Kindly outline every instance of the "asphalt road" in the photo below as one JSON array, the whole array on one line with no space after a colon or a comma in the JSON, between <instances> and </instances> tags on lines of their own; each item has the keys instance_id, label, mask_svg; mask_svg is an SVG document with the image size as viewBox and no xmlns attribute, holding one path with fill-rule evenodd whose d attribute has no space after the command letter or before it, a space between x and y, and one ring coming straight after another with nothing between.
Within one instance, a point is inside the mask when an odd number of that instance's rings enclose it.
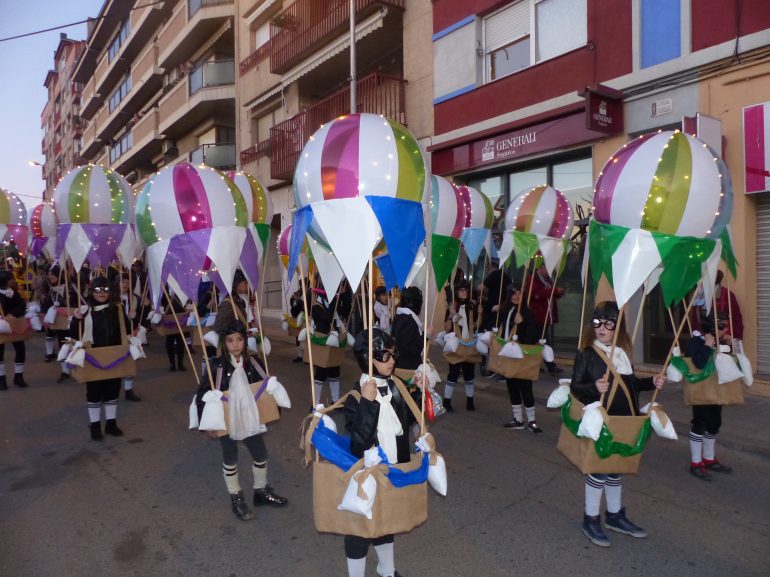
<instances>
[{"instance_id":1,"label":"asphalt road","mask_svg":"<svg viewBox=\"0 0 770 577\"><path fill-rule=\"evenodd\" d=\"M196 387L191 372L168 373L162 339L153 338L136 384L142 403L120 402L118 422L127 435L99 443L89 440L85 403L85 387L74 382L54 384L59 366L43 363L42 336L28 343L27 390L11 387L0 397L0 577L121 576L346 576L342 537L317 533L313 527L311 470L303 468L298 447L300 423L311 403L307 366L290 363L295 347L276 325L269 327L274 344L269 366L290 392L294 406L268 433L269 482L291 502L285 509L258 509L252 522L239 522L231 513L222 475L218 444L187 428L188 405ZM465 412L463 387L456 389L456 413L444 417L431 428L448 465L449 491L446 499L430 492L428 523L396 539L396 567L405 577L504 576L536 577L606 575L674 577L768 576L770 568L770 399L748 397L746 405L726 408L719 457L736 470L707 484L689 476L688 412L675 385L661 396L680 436L678 443L653 437L644 455L639 475L624 477L624 502L630 518L648 530L650 537L641 541L614 533L610 549L595 548L581 533L583 478L555 449L560 417L543 406L556 381L546 376L536 384L538 420L546 434L504 430L501 426L511 415L503 384L479 378L475 413ZM343 384L348 385L359 376L351 357L343 368ZM242 449L241 484L251 487L250 462ZM371 553L367 574L375 575L375 557ZM12 367L12 347L6 347L6 367ZM432 355L445 376L445 366L436 350Z\"/></svg>"}]
</instances>

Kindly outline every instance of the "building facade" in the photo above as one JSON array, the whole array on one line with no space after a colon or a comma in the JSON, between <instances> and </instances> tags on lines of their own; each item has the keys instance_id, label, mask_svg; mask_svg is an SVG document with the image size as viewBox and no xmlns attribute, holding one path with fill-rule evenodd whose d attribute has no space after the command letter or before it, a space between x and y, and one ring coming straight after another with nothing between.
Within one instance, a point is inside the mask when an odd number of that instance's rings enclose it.
<instances>
[{"instance_id":1,"label":"building facade","mask_svg":"<svg viewBox=\"0 0 770 577\"><path fill-rule=\"evenodd\" d=\"M85 42L71 39L65 34L61 34L59 44L54 54L54 68L47 73L44 85L48 93L47 101L41 116L41 127L43 132L42 153L45 157L42 174L45 184L43 200L50 200L55 186L64 173L80 163L84 122L80 114L82 84L73 80L74 68L85 47Z\"/></svg>"},{"instance_id":2,"label":"building facade","mask_svg":"<svg viewBox=\"0 0 770 577\"><path fill-rule=\"evenodd\" d=\"M770 308L770 252L762 246L763 233L770 230L770 178L748 193L744 176L746 163L744 109L770 100L770 4L761 0L702 0L632 0L628 2L603 2L599 0L434 0L433 7L434 116L436 129L430 147L434 172L478 188L492 199L499 220L513 196L532 185L547 183L563 191L575 207L577 227L570 259L560 282L568 291L560 303L560 321L556 328L557 346L566 352L575 349L581 309L580 242L590 215L593 184L610 155L633 137L661 129L683 128L683 117L695 119L687 124L688 132L702 126L702 137L723 153L735 190L733 221L734 244L740 267L738 279L730 284L743 309L746 350L760 372L770 373ZM656 293L644 302L643 327L635 350L638 360L662 362L673 336L668 315ZM770 162L758 169L766 175Z\"/></svg>"},{"instance_id":3,"label":"building facade","mask_svg":"<svg viewBox=\"0 0 770 577\"><path fill-rule=\"evenodd\" d=\"M86 123L82 151L83 160L108 166L122 174L138 189L161 167L181 161L202 163L224 170L235 169L235 115L234 0L180 0L149 4L138 0L107 0L103 5L98 18L90 23L86 50L76 66L75 80L83 85L81 114Z\"/></svg>"},{"instance_id":4,"label":"building facade","mask_svg":"<svg viewBox=\"0 0 770 577\"><path fill-rule=\"evenodd\" d=\"M275 210L272 233L276 234L291 222L291 211L294 205L292 186L294 169L304 144L323 123L350 112L350 81L349 0L237 0L236 55L238 66L236 102L240 169L254 175L270 190ZM431 3L427 0L355 0L356 44L356 111L381 114L405 124L420 139L428 143L433 130L432 89L432 63L428 57L432 22ZM266 269L265 308L281 310L286 296L277 254L270 250Z\"/></svg>"}]
</instances>

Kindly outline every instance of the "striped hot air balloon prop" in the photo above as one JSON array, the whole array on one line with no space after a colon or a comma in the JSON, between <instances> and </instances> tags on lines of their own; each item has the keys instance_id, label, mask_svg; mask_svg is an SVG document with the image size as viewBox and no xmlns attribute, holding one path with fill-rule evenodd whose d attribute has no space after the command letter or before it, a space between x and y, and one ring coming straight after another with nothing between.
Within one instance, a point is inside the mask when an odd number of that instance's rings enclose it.
<instances>
[{"instance_id":1,"label":"striped hot air balloon prop","mask_svg":"<svg viewBox=\"0 0 770 577\"><path fill-rule=\"evenodd\" d=\"M382 238L388 248L388 259L399 284L403 286L425 233L421 203L427 202L430 181L423 152L418 142L408 130L396 122L377 115L363 113L343 116L323 126L310 137L301 154L295 171L294 192L297 208L290 246L292 262L306 232L323 245L328 247L353 287L357 286L370 255Z\"/></svg>"},{"instance_id":2,"label":"striped hot air balloon prop","mask_svg":"<svg viewBox=\"0 0 770 577\"><path fill-rule=\"evenodd\" d=\"M594 217L589 234L589 259L594 282L605 276L613 285L620 306L651 276L658 278L667 304L680 300L708 270L715 271L722 251L722 242L714 242L725 235L732 209L732 185L725 167L713 150L696 138L677 130L644 135L625 145L612 156L601 171L595 187L593 202ZM728 264L734 269L734 262Z\"/></svg>"},{"instance_id":3,"label":"striped hot air balloon prop","mask_svg":"<svg viewBox=\"0 0 770 577\"><path fill-rule=\"evenodd\" d=\"M42 203L34 207L29 216L29 227L31 234L30 247L30 251L33 256L38 256L42 253L49 258L54 258L55 252L55 246L58 222L52 205L48 203Z\"/></svg>"},{"instance_id":4,"label":"striped hot air balloon prop","mask_svg":"<svg viewBox=\"0 0 770 577\"><path fill-rule=\"evenodd\" d=\"M78 271L86 259L96 265L105 266L115 258L117 249L126 233L130 219L130 212L132 191L126 180L115 171L98 165L89 164L69 171L62 179L54 190L54 207L58 221L56 249L57 259L66 253Z\"/></svg>"},{"instance_id":5,"label":"striped hot air balloon prop","mask_svg":"<svg viewBox=\"0 0 770 577\"><path fill-rule=\"evenodd\" d=\"M244 172L228 172L227 176L234 182L243 195L246 205L250 225L249 234L259 253L259 262L263 263L265 258L271 230L271 225L274 213L271 196L267 189L252 175Z\"/></svg>"},{"instance_id":6,"label":"striped hot air balloon prop","mask_svg":"<svg viewBox=\"0 0 770 577\"><path fill-rule=\"evenodd\" d=\"M462 199L458 190L451 182L441 176L431 175L431 195L429 203L431 214L431 258L436 286L443 287L449 278L456 265L459 255L462 234L466 223L466 206Z\"/></svg>"},{"instance_id":7,"label":"striped hot air balloon prop","mask_svg":"<svg viewBox=\"0 0 770 577\"><path fill-rule=\"evenodd\" d=\"M17 246L21 252L26 252L28 243L28 232L27 213L26 208L22 201L12 192L4 188L0 188L0 241L7 242L13 241Z\"/></svg>"},{"instance_id":8,"label":"striped hot air balloon prop","mask_svg":"<svg viewBox=\"0 0 770 577\"><path fill-rule=\"evenodd\" d=\"M245 253L248 218L247 206L241 191L226 175L210 167L193 165L189 163L179 163L163 169L153 176L137 196L135 211L137 234L147 248L147 257L154 302L158 303L163 285L170 277L185 296L195 298L197 287L204 270L209 270L224 291L229 292L234 274L239 262L255 276L258 265L256 251Z\"/></svg>"},{"instance_id":9,"label":"striped hot air balloon prop","mask_svg":"<svg viewBox=\"0 0 770 577\"><path fill-rule=\"evenodd\" d=\"M465 218L464 229L461 237L463 247L471 263L475 264L478 260L482 249L486 248L487 254L491 255L491 231L494 219L494 210L488 197L473 187L459 185L458 189L461 201L465 208Z\"/></svg>"},{"instance_id":10,"label":"striped hot air balloon prop","mask_svg":"<svg viewBox=\"0 0 770 577\"><path fill-rule=\"evenodd\" d=\"M518 267L524 266L539 252L543 257L547 269L550 275L561 261L574 226L573 210L571 204L561 191L547 185L539 185L520 192L512 200L505 214L505 232L499 253L501 260L507 260L512 252Z\"/></svg>"}]
</instances>

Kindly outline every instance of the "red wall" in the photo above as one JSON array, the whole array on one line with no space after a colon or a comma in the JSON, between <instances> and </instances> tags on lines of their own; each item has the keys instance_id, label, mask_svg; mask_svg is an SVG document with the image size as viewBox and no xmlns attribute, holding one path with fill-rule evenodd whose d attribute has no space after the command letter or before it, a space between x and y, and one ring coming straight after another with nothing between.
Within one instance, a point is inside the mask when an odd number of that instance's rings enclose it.
<instances>
[{"instance_id":1,"label":"red wall","mask_svg":"<svg viewBox=\"0 0 770 577\"><path fill-rule=\"evenodd\" d=\"M696 51L734 39L738 36L746 35L770 28L770 1L766 0L694 0L692 4L692 50ZM736 8L740 8L740 32L736 35Z\"/></svg>"},{"instance_id":2,"label":"red wall","mask_svg":"<svg viewBox=\"0 0 770 577\"><path fill-rule=\"evenodd\" d=\"M511 3L511 0L433 0L433 32L436 33L471 15L482 15L493 11L507 4Z\"/></svg>"},{"instance_id":3,"label":"red wall","mask_svg":"<svg viewBox=\"0 0 770 577\"><path fill-rule=\"evenodd\" d=\"M599 9L597 0L588 0L588 41L589 45L478 88L470 92L434 106L435 132L440 134L494 117L565 94L578 91L593 83L598 83L632 72L631 21L631 11L630 2L603 3ZM478 10L483 6L501 3L479 0L473 2L454 0L437 0L434 4L434 31L437 26L437 20L445 7L453 10L453 22L467 16L471 9ZM439 30L452 23L447 21ZM464 14L460 14L461 7L465 7Z\"/></svg>"}]
</instances>

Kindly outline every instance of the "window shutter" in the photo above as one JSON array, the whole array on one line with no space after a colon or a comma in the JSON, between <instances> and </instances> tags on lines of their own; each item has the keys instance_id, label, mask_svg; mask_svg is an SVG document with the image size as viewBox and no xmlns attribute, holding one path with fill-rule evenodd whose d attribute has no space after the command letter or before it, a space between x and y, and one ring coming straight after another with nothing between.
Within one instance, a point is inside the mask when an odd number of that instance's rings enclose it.
<instances>
[{"instance_id":1,"label":"window shutter","mask_svg":"<svg viewBox=\"0 0 770 577\"><path fill-rule=\"evenodd\" d=\"M490 52L508 44L530 33L530 4L529 0L522 0L486 18L484 22L485 46L485 51Z\"/></svg>"}]
</instances>

